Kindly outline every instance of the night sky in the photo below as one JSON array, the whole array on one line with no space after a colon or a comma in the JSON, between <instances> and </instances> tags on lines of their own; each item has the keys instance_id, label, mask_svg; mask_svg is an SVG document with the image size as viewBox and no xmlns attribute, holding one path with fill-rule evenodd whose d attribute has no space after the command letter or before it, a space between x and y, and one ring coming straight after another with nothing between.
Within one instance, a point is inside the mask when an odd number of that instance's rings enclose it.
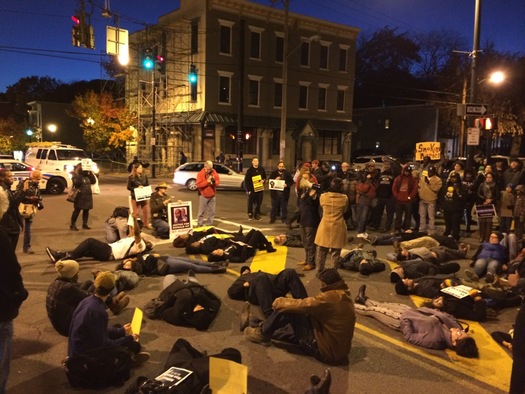
<instances>
[{"instance_id":1,"label":"night sky","mask_svg":"<svg viewBox=\"0 0 525 394\"><path fill-rule=\"evenodd\" d=\"M1 0L0 5L0 54L2 58L0 65L0 92L5 92L7 86L14 84L21 78L34 75L52 77L64 82L95 79L103 77L99 60L105 48L105 29L106 25L117 26L114 18L108 19L100 15L105 3L109 2L112 13L120 15L120 27L131 32L156 23L157 17L179 8L179 1L157 0L92 0L94 6L91 21L95 28L96 50L76 48L71 45L71 17L79 4L74 0ZM397 27L399 32L421 32L445 29L454 31L466 40L468 47L457 50L472 51L475 0L290 0L290 8L292 12L316 17L362 29L362 33L370 33L385 26ZM494 42L497 51L525 54L525 0L482 0L481 47L488 41ZM269 5L271 0L256 0L253 2ZM86 0L86 12L92 8Z\"/></svg>"}]
</instances>

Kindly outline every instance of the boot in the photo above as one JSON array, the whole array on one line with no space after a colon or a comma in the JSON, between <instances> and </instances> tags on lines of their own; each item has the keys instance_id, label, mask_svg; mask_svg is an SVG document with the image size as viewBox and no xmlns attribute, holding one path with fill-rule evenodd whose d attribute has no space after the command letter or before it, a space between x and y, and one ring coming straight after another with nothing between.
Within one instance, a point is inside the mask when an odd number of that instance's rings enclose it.
<instances>
[{"instance_id":1,"label":"boot","mask_svg":"<svg viewBox=\"0 0 525 394\"><path fill-rule=\"evenodd\" d=\"M79 231L79 230L76 226L76 224L71 224L70 226L70 230L73 231Z\"/></svg>"},{"instance_id":2,"label":"boot","mask_svg":"<svg viewBox=\"0 0 525 394\"><path fill-rule=\"evenodd\" d=\"M362 285L359 287L358 294L355 299L355 303L363 305L365 305L366 301L368 298L365 293L366 289L366 285Z\"/></svg>"},{"instance_id":3,"label":"boot","mask_svg":"<svg viewBox=\"0 0 525 394\"><path fill-rule=\"evenodd\" d=\"M82 228L85 229L90 230L91 228L87 223L83 223Z\"/></svg>"},{"instance_id":4,"label":"boot","mask_svg":"<svg viewBox=\"0 0 525 394\"><path fill-rule=\"evenodd\" d=\"M116 315L120 314L130 302L130 298L128 296L124 296L118 301L115 300L117 299L113 299L113 301L110 307L109 307L113 314Z\"/></svg>"}]
</instances>

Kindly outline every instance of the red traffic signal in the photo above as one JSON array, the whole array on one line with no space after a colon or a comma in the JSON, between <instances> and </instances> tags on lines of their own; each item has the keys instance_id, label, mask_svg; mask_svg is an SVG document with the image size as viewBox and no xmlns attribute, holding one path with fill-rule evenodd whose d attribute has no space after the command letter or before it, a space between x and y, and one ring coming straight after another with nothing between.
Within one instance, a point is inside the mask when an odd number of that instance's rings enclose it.
<instances>
[{"instance_id":1,"label":"red traffic signal","mask_svg":"<svg viewBox=\"0 0 525 394\"><path fill-rule=\"evenodd\" d=\"M476 126L481 130L489 131L498 129L498 118L496 117L489 117L487 118L482 118L476 119Z\"/></svg>"}]
</instances>

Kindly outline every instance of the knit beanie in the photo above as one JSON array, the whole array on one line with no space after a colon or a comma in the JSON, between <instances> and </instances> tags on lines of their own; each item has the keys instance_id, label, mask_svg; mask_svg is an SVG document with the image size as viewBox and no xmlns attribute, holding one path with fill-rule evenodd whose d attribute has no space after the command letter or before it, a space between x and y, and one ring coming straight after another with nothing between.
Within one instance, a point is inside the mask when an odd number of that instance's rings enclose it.
<instances>
[{"instance_id":1,"label":"knit beanie","mask_svg":"<svg viewBox=\"0 0 525 394\"><path fill-rule=\"evenodd\" d=\"M390 275L390 279L391 283L396 283L402 279L399 274L395 271L391 271Z\"/></svg>"},{"instance_id":2,"label":"knit beanie","mask_svg":"<svg viewBox=\"0 0 525 394\"><path fill-rule=\"evenodd\" d=\"M115 286L116 281L115 279L115 275L109 271L105 271L103 272L99 272L95 279L94 283L94 287L97 288L103 288L108 291L114 288Z\"/></svg>"},{"instance_id":3,"label":"knit beanie","mask_svg":"<svg viewBox=\"0 0 525 394\"><path fill-rule=\"evenodd\" d=\"M79 272L79 264L74 260L61 260L57 262L56 261L55 268L58 274L61 278L71 279L72 278Z\"/></svg>"},{"instance_id":4,"label":"knit beanie","mask_svg":"<svg viewBox=\"0 0 525 394\"><path fill-rule=\"evenodd\" d=\"M402 295L409 295L409 294L408 290L403 281L404 280L399 280L395 285L395 290L397 294Z\"/></svg>"},{"instance_id":5,"label":"knit beanie","mask_svg":"<svg viewBox=\"0 0 525 394\"><path fill-rule=\"evenodd\" d=\"M241 267L240 272L241 276L246 270L248 270L252 271L251 270L249 266L243 266L244 267Z\"/></svg>"},{"instance_id":6,"label":"knit beanie","mask_svg":"<svg viewBox=\"0 0 525 394\"><path fill-rule=\"evenodd\" d=\"M317 278L327 285L330 285L336 283L342 279L338 272L336 268L329 268L331 269L326 269L322 271L317 274Z\"/></svg>"}]
</instances>

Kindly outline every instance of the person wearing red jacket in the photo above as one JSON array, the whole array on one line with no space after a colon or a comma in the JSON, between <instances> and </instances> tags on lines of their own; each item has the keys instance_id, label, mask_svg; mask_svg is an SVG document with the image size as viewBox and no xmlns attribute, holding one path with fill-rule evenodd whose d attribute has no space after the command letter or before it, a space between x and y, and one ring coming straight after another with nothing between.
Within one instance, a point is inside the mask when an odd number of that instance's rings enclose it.
<instances>
[{"instance_id":1,"label":"person wearing red jacket","mask_svg":"<svg viewBox=\"0 0 525 394\"><path fill-rule=\"evenodd\" d=\"M220 182L219 176L213 167L213 162L209 160L205 162L204 167L197 175L196 184L199 196L198 226L203 226L204 222L204 217L207 212L207 218L206 225L213 225L216 208L216 188L219 186Z\"/></svg>"},{"instance_id":2,"label":"person wearing red jacket","mask_svg":"<svg viewBox=\"0 0 525 394\"><path fill-rule=\"evenodd\" d=\"M418 192L418 180L412 176L412 170L409 166L405 165L401 174L395 178L392 188L393 194L396 202L395 221L395 230L400 231L410 229L412 210L412 202L416 199Z\"/></svg>"}]
</instances>

